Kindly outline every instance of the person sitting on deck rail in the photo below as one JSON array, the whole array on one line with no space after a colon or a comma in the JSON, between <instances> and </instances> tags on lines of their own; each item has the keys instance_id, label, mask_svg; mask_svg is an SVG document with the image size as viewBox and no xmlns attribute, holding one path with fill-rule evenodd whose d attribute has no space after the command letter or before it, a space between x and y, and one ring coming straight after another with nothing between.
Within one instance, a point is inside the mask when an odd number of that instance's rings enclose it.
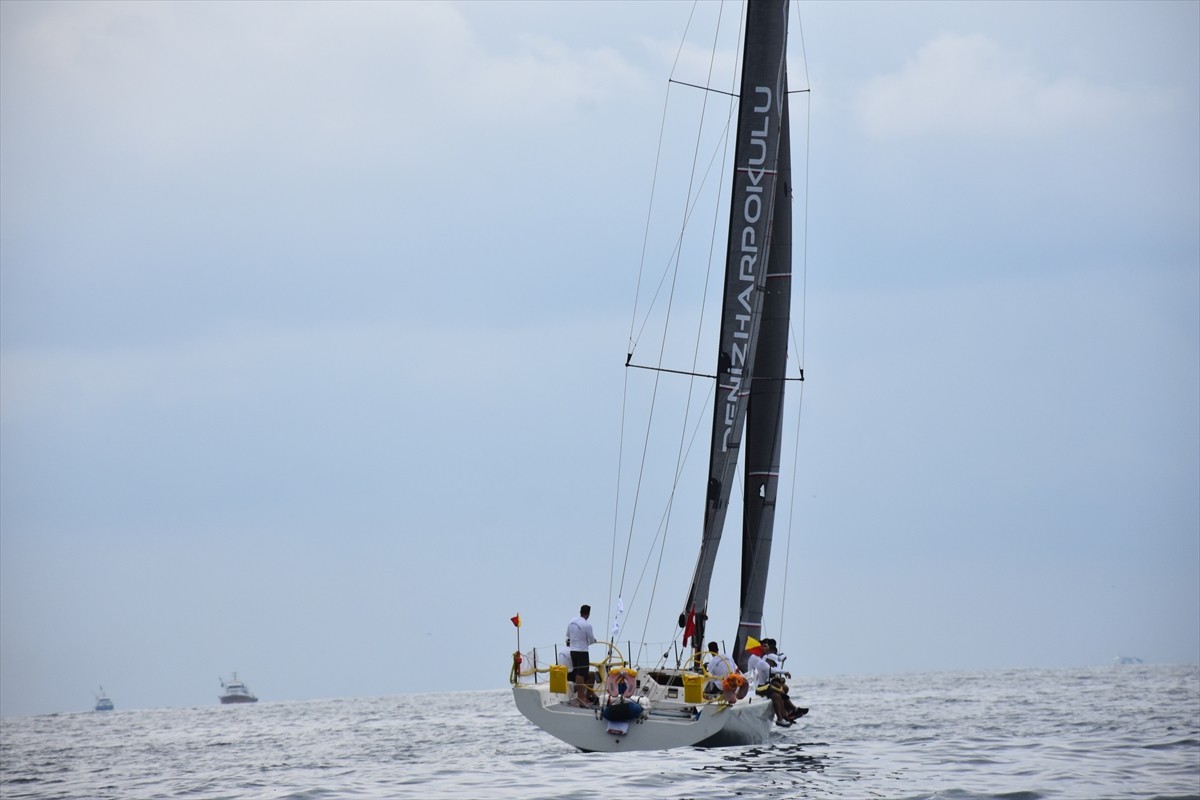
<instances>
[{"instance_id":1,"label":"person sitting on deck rail","mask_svg":"<svg viewBox=\"0 0 1200 800\"><path fill-rule=\"evenodd\" d=\"M761 643L752 640L746 651L749 655L747 666L747 671L756 686L755 690L757 695L770 701L776 718L776 724L781 727L789 727L793 724L787 707L784 701L782 675L778 676L778 682L773 682L770 663L763 656L765 648Z\"/></svg>"},{"instance_id":2,"label":"person sitting on deck rail","mask_svg":"<svg viewBox=\"0 0 1200 800\"><path fill-rule=\"evenodd\" d=\"M761 643L763 651L762 661L768 666L767 685L757 690L759 694L770 697L778 717L777 724L791 725L797 719L808 713L808 708L799 708L791 701L786 680L791 678L790 672L782 670L783 656L779 653L776 640L764 638Z\"/></svg>"}]
</instances>

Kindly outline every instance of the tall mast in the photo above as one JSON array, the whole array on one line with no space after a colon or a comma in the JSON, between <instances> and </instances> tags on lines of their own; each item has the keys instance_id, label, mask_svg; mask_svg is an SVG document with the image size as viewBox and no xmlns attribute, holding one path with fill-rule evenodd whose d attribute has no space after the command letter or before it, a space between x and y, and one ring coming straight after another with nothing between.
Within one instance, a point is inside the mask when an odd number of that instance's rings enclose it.
<instances>
[{"instance_id":1,"label":"tall mast","mask_svg":"<svg viewBox=\"0 0 1200 800\"><path fill-rule=\"evenodd\" d=\"M747 635L760 638L778 490L792 284L792 189L789 121L785 78L782 130L777 166L778 173L768 263L766 289L746 422L746 448L739 622L733 658L740 664Z\"/></svg>"},{"instance_id":2,"label":"tall mast","mask_svg":"<svg viewBox=\"0 0 1200 800\"><path fill-rule=\"evenodd\" d=\"M700 552L681 621L698 651L703 640L711 579L739 456L761 326L776 196L778 161L786 101L786 48L788 0L748 0L734 165L728 245L717 362L717 377L708 484Z\"/></svg>"}]
</instances>

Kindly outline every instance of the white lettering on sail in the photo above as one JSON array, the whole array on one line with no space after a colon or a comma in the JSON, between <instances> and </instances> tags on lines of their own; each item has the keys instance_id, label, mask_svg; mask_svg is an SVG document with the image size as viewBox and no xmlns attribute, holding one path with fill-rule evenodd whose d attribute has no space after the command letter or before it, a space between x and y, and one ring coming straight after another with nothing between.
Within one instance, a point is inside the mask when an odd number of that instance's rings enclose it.
<instances>
[{"instance_id":1,"label":"white lettering on sail","mask_svg":"<svg viewBox=\"0 0 1200 800\"><path fill-rule=\"evenodd\" d=\"M749 339L749 334L748 325L750 321L750 315L737 314L734 318L740 329L732 331L734 339Z\"/></svg>"},{"instance_id":2,"label":"white lettering on sail","mask_svg":"<svg viewBox=\"0 0 1200 800\"><path fill-rule=\"evenodd\" d=\"M748 310L750 310L750 295L754 288L753 285L747 287L738 295L739 302Z\"/></svg>"},{"instance_id":3,"label":"white lettering on sail","mask_svg":"<svg viewBox=\"0 0 1200 800\"><path fill-rule=\"evenodd\" d=\"M728 450L733 432L733 424L736 413L736 401L741 392L742 380L742 370L740 366L730 370L730 382L728 386L721 387L728 389L726 397L723 422L724 426L722 441L722 451ZM733 348L736 356L737 348Z\"/></svg>"},{"instance_id":4,"label":"white lettering on sail","mask_svg":"<svg viewBox=\"0 0 1200 800\"><path fill-rule=\"evenodd\" d=\"M768 86L756 86L754 92L753 114L762 116L747 126L750 138L744 147L746 162L739 172L747 177L742 183L740 246L737 277L738 285L735 290L738 305L745 313L735 313L728 328L733 341L727 343L730 358L728 373L721 388L728 390L723 395L724 407L722 415L721 452L728 452L731 446L736 446L734 428L739 418L738 409L743 397L742 387L744 370L747 366L748 351L753 308L752 299L758 280L760 242L765 240L765 221L763 211L764 177L773 170L768 161L770 151L769 134L772 129L773 90Z\"/></svg>"},{"instance_id":5,"label":"white lettering on sail","mask_svg":"<svg viewBox=\"0 0 1200 800\"><path fill-rule=\"evenodd\" d=\"M756 259L756 255L743 255L741 259L740 266L741 267L739 277L742 280L753 280L753 276Z\"/></svg>"},{"instance_id":6,"label":"white lettering on sail","mask_svg":"<svg viewBox=\"0 0 1200 800\"><path fill-rule=\"evenodd\" d=\"M748 194L744 204L744 218L747 223L755 223L760 219L762 203L760 196L755 194Z\"/></svg>"},{"instance_id":7,"label":"white lettering on sail","mask_svg":"<svg viewBox=\"0 0 1200 800\"><path fill-rule=\"evenodd\" d=\"M751 166L761 166L765 164L766 158L766 140L759 138L753 138L751 142L752 147L758 149L758 156L753 155L748 159ZM760 132L753 132L752 133L757 134Z\"/></svg>"},{"instance_id":8,"label":"white lettering on sail","mask_svg":"<svg viewBox=\"0 0 1200 800\"><path fill-rule=\"evenodd\" d=\"M731 350L731 363L736 366L731 367L731 372L737 373L741 373L741 368L746 364L746 349L745 345L734 344Z\"/></svg>"},{"instance_id":9,"label":"white lettering on sail","mask_svg":"<svg viewBox=\"0 0 1200 800\"><path fill-rule=\"evenodd\" d=\"M763 105L754 107L755 113L765 113L770 111L772 98L772 91L770 87L766 86L758 86L755 93L767 96ZM765 135L765 129L762 133L756 135Z\"/></svg>"},{"instance_id":10,"label":"white lettering on sail","mask_svg":"<svg viewBox=\"0 0 1200 800\"><path fill-rule=\"evenodd\" d=\"M754 227L744 227L741 237L741 250L743 253L750 252L757 252L756 237Z\"/></svg>"}]
</instances>

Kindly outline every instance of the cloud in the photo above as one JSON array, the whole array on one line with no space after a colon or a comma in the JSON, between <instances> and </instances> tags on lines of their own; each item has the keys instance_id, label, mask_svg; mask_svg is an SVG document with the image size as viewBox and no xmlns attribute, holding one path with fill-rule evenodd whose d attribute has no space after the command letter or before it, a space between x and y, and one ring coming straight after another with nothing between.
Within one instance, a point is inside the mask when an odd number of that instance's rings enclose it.
<instances>
[{"instance_id":1,"label":"cloud","mask_svg":"<svg viewBox=\"0 0 1200 800\"><path fill-rule=\"evenodd\" d=\"M398 367L413 350L428 346L435 332L400 324L361 324L336 327L315 325L304 328L271 328L224 330L186 342L153 342L137 346L113 348L6 348L0 356L4 379L0 392L8 423L45 418L95 420L151 408L172 409L242 404L265 394L288 394L316 373L328 387L344 387L349 384L403 397L406 374ZM496 379L502 355L520 349L493 330L483 348L465 335L439 329L435 339L446 352L474 354L470 376ZM468 373L457 366L438 369L436 364L424 366L415 383L459 384L469 382Z\"/></svg>"},{"instance_id":2,"label":"cloud","mask_svg":"<svg viewBox=\"0 0 1200 800\"><path fill-rule=\"evenodd\" d=\"M169 166L248 155L287 162L379 160L430 156L430 143L454 144L484 128L495 134L539 127L638 87L638 73L618 51L603 47L572 50L560 42L527 36L495 41L474 30L470 17L452 5L428 3L337 4L307 3L281 8L273 4L66 3L12 7L5 16L4 55L6 117L5 134L22 134L14 143L35 143L46 136L93 154L129 153L144 162Z\"/></svg>"},{"instance_id":3,"label":"cloud","mask_svg":"<svg viewBox=\"0 0 1200 800\"><path fill-rule=\"evenodd\" d=\"M953 135L1035 136L1104 123L1132 113L1161 107L1164 99L1157 94L1139 95L1070 76L1054 78L1039 74L1027 54L1008 50L984 36L944 34L925 45L898 73L876 77L866 83L855 99L855 111L865 130L877 137Z\"/></svg>"}]
</instances>

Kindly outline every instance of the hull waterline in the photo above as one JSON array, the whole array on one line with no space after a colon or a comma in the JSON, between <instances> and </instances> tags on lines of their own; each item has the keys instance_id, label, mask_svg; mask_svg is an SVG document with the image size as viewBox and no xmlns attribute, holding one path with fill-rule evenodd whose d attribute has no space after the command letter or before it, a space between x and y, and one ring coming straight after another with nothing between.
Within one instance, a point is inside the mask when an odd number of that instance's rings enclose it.
<instances>
[{"instance_id":1,"label":"hull waterline","mask_svg":"<svg viewBox=\"0 0 1200 800\"><path fill-rule=\"evenodd\" d=\"M566 695L551 694L546 684L521 684L513 687L514 701L519 711L535 725L551 735L581 750L589 752L610 752L660 750L691 746L723 746L764 744L770 736L771 710L769 702L745 703L729 706L712 703L689 706L682 704L648 704L648 710L642 719L630 721L624 733L610 733L610 724L600 716L597 710L570 706Z\"/></svg>"}]
</instances>

